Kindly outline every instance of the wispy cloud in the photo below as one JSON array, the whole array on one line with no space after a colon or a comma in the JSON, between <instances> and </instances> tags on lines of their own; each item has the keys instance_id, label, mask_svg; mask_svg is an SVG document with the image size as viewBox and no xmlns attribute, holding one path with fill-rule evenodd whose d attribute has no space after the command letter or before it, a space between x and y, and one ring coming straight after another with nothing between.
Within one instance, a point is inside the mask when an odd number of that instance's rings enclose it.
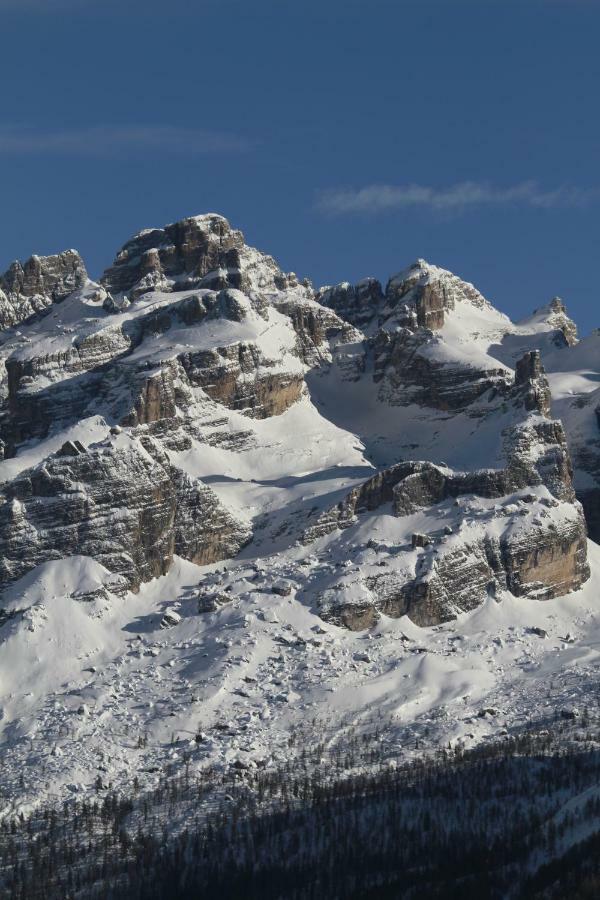
<instances>
[{"instance_id":1,"label":"wispy cloud","mask_svg":"<svg viewBox=\"0 0 600 900\"><path fill-rule=\"evenodd\" d=\"M234 153L243 152L251 148L252 142L243 136L215 131L166 125L98 125L92 127L54 131L46 131L29 128L0 127L0 154L50 154L95 157L120 156L147 151L161 151L166 153L191 155L211 153Z\"/></svg>"},{"instance_id":2,"label":"wispy cloud","mask_svg":"<svg viewBox=\"0 0 600 900\"><path fill-rule=\"evenodd\" d=\"M415 184L401 185L374 184L358 188L344 188L324 190L319 193L316 204L318 210L329 215L362 214L373 214L396 210L419 208L441 213L459 213L472 208L488 206L497 207L521 206L542 209L584 207L600 197L599 189L584 189L566 186L550 189L543 189L535 182L529 181L506 187L495 187L489 184L472 181L459 183L443 188L437 188Z\"/></svg>"}]
</instances>

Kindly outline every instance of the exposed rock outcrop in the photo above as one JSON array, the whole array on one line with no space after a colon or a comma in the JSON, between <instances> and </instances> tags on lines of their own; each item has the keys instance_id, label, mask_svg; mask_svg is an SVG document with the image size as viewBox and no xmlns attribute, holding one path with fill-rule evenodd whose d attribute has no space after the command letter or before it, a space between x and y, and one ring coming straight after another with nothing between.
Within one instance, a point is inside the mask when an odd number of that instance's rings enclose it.
<instances>
[{"instance_id":1,"label":"exposed rock outcrop","mask_svg":"<svg viewBox=\"0 0 600 900\"><path fill-rule=\"evenodd\" d=\"M316 607L323 619L357 630L373 626L381 613L394 618L407 615L419 626L433 625L453 618L476 607L488 596L497 596L502 591L510 591L514 596L542 600L566 594L581 587L589 577L585 522L580 509L566 504L547 505L543 497L528 500L513 497L496 508L477 508L477 527L459 521L455 528L446 528L395 549L393 556L383 554L383 566L364 564L360 574L343 576L316 597ZM451 506L439 510L442 518L449 513ZM553 517L550 510L559 514Z\"/></svg>"},{"instance_id":2,"label":"exposed rock outcrop","mask_svg":"<svg viewBox=\"0 0 600 900\"><path fill-rule=\"evenodd\" d=\"M323 306L330 308L340 317L358 328L363 329L371 323L378 315L384 303L384 296L381 284L376 278L366 278L354 285L344 282L335 286L330 286L321 288L316 298Z\"/></svg>"},{"instance_id":3,"label":"exposed rock outcrop","mask_svg":"<svg viewBox=\"0 0 600 900\"><path fill-rule=\"evenodd\" d=\"M570 391L554 401L553 407L555 414L560 416L565 425L574 471L574 484L577 496L584 507L590 538L600 544L600 389L597 385L600 375L595 369L600 369L600 330L581 340L577 346L560 351L554 361L564 366L570 363L577 374L577 380L585 377L591 389L579 394ZM554 375L560 384L562 374ZM566 359L563 363L560 358L564 353Z\"/></svg>"},{"instance_id":4,"label":"exposed rock outcrop","mask_svg":"<svg viewBox=\"0 0 600 900\"><path fill-rule=\"evenodd\" d=\"M380 282L373 278L366 278L354 285L344 282L336 286L320 288L317 298L322 304L333 309L340 316L363 330L372 325L383 326L389 321L414 330L420 327L435 331L443 327L446 313L454 309L457 303L466 303L481 309L491 308L489 303L472 284L466 282L449 272L420 259L406 269L391 277L383 291Z\"/></svg>"},{"instance_id":5,"label":"exposed rock outcrop","mask_svg":"<svg viewBox=\"0 0 600 900\"><path fill-rule=\"evenodd\" d=\"M541 361L539 350L534 350L529 352L517 362L515 374L515 387L523 389L523 401L526 409L536 411L545 416L549 416L551 409L551 391Z\"/></svg>"},{"instance_id":6,"label":"exposed rock outcrop","mask_svg":"<svg viewBox=\"0 0 600 900\"><path fill-rule=\"evenodd\" d=\"M271 453L278 466L269 489L252 491L258 547L304 538L349 541L367 517L391 517L401 538L390 550L370 550L354 571L348 558L315 601L323 616L352 628L370 627L380 614L408 615L421 625L445 620L499 590L541 599L576 589L587 577L585 524L573 490L571 461L561 423L550 418L551 396L539 349L577 349L575 332L560 300L535 314L529 325L514 326L470 284L422 260L390 279L384 291L376 278L313 291L311 285L283 273L272 258L250 247L223 217L211 213L140 233L126 243L98 286L88 281L82 261L74 251L13 266L0 282L0 327L6 327L54 306L51 318L37 317L4 337L0 353L6 372L0 391L0 451L8 471L0 501L0 587L42 562L77 553L95 558L132 588L168 569L175 553L202 565L235 555L250 537L250 529L229 512L210 487L185 473L214 472L229 483L254 479L253 466L268 473ZM348 457L351 474L375 447L382 422L382 444L394 450L380 457L381 469L361 484L341 479ZM593 474L596 458L588 418L573 446L578 469ZM273 511L273 494L285 497L285 457L295 458L290 485L312 480L310 490ZM457 424L456 436L446 441L454 455L448 467L434 444ZM484 449L473 462L468 442L481 438ZM351 416L364 414L366 429L355 429ZM586 509L593 522L593 478ZM407 434L394 439L387 419ZM283 426L264 422L290 412ZM316 498L329 489L329 504Z\"/></svg>"},{"instance_id":7,"label":"exposed rock outcrop","mask_svg":"<svg viewBox=\"0 0 600 900\"><path fill-rule=\"evenodd\" d=\"M509 590L512 594L541 600L563 595L581 587L590 576L587 560L585 522L580 514L569 522L563 522L560 527L539 527L514 533L508 528L500 537L484 535L478 540L454 540L447 549L435 541L422 551L422 557L418 564L420 571L415 578L405 580L396 573L369 576L366 581L373 598L372 609L394 618L408 615L417 625L426 626L454 618L457 614L475 608L490 594L494 596L501 590ZM347 609L339 611L330 605L328 619L349 614Z\"/></svg>"},{"instance_id":8,"label":"exposed rock outcrop","mask_svg":"<svg viewBox=\"0 0 600 900\"><path fill-rule=\"evenodd\" d=\"M411 330L407 328L401 328L393 332L382 329L374 340L374 379L380 383L379 395L382 400L392 405L407 405L416 404L445 411L466 409L480 397L489 392L505 393L512 380L506 368L499 365L494 366L491 360L488 369L475 365L466 365L461 361L444 358L443 346L435 335L428 329Z\"/></svg>"},{"instance_id":9,"label":"exposed rock outcrop","mask_svg":"<svg viewBox=\"0 0 600 900\"><path fill-rule=\"evenodd\" d=\"M546 306L536 309L528 321L537 324L538 328L542 322L548 331L555 331L554 342L556 346L574 346L578 340L577 326L569 316L565 305L560 297L554 297Z\"/></svg>"},{"instance_id":10,"label":"exposed rock outcrop","mask_svg":"<svg viewBox=\"0 0 600 900\"><path fill-rule=\"evenodd\" d=\"M136 589L141 582L167 572L175 553L197 562L208 563L234 555L249 538L248 530L234 520L223 508L209 487L193 482L170 466L167 457L147 443L153 454L134 441L127 441L109 443L74 453L62 451L33 469L28 470L6 486L0 495L0 583L5 584L15 580L40 563L76 554L90 556L103 564L109 571L122 575L130 588Z\"/></svg>"},{"instance_id":11,"label":"exposed rock outcrop","mask_svg":"<svg viewBox=\"0 0 600 900\"><path fill-rule=\"evenodd\" d=\"M275 307L289 318L298 338L298 354L306 366L313 367L332 360L332 350L344 345L361 342L362 334L345 320L312 300L292 292L287 292L276 297L273 301Z\"/></svg>"},{"instance_id":12,"label":"exposed rock outcrop","mask_svg":"<svg viewBox=\"0 0 600 900\"><path fill-rule=\"evenodd\" d=\"M282 413L300 398L304 383L303 374L278 369L277 361L266 359L254 344L240 343L214 349L181 354L180 362L191 384L201 388L211 399L216 400L229 408L241 411L258 418L264 418Z\"/></svg>"},{"instance_id":13,"label":"exposed rock outcrop","mask_svg":"<svg viewBox=\"0 0 600 900\"><path fill-rule=\"evenodd\" d=\"M14 455L19 444L33 438L44 438L59 422L70 423L94 411L126 425L148 424L158 419L174 417L178 405L185 409L193 400L193 388L202 388L206 396L257 418L280 414L302 396L305 361L330 357L328 336L352 333L352 328L332 314L295 294L283 305L293 319L282 322L288 332L286 354L267 355L261 347L261 334L268 334L275 324L268 317L278 315L259 296L248 296L233 288L214 292L209 290L172 297L134 317L128 315L102 318L71 338L67 333L58 349L36 354L36 343L16 343L7 356L4 413L0 415L0 434L7 457ZM207 349L184 349L208 343L196 329L201 326L227 322L248 325L244 332L256 340L236 340L236 329L221 328L225 345L216 338ZM179 334L182 343L169 352L153 354L159 337Z\"/></svg>"},{"instance_id":14,"label":"exposed rock outcrop","mask_svg":"<svg viewBox=\"0 0 600 900\"><path fill-rule=\"evenodd\" d=\"M412 266L392 277L386 287L386 299L389 307L395 307L400 304L415 308L418 326L434 330L442 327L445 320L445 312L453 310L457 302L466 302L476 307L482 308L489 307L488 302L471 283L466 282L449 272L419 259Z\"/></svg>"},{"instance_id":15,"label":"exposed rock outcrop","mask_svg":"<svg viewBox=\"0 0 600 900\"><path fill-rule=\"evenodd\" d=\"M320 515L304 534L306 543L340 528L348 527L360 512L373 510L387 503L391 504L395 515L408 515L418 510L459 496L472 495L487 498L498 498L530 486L544 485L554 497L567 502L573 501L575 496L572 483L572 468L564 431L560 422L545 418L549 411L549 388L537 351L533 351L518 362L514 385L506 396L532 414L506 428L504 436L505 468L458 473L426 461L406 461L381 471L354 489L336 506Z\"/></svg>"},{"instance_id":16,"label":"exposed rock outcrop","mask_svg":"<svg viewBox=\"0 0 600 900\"><path fill-rule=\"evenodd\" d=\"M139 384L139 392L133 403L133 407L121 420L121 425L125 426L148 425L164 419L173 419L177 413L177 393L175 382L178 366L171 364L165 364L157 372L146 375L143 372L137 380Z\"/></svg>"},{"instance_id":17,"label":"exposed rock outcrop","mask_svg":"<svg viewBox=\"0 0 600 900\"><path fill-rule=\"evenodd\" d=\"M441 505L457 498L505 499L504 507L475 506L481 518L475 534L459 520L458 534L452 527L434 537L413 534L411 544L402 550L406 561L394 570L365 576L362 589L346 591L343 580L320 596L317 605L324 618L355 629L366 628L378 611L394 617L408 615L419 625L435 624L477 606L488 593L504 589L516 595L547 599L578 589L589 578L586 523L574 494L570 459L561 423L545 418L549 410L549 389L537 351L520 359L510 397L523 411L524 419L507 428L504 437L506 464L504 468L459 473L425 461L407 461L381 471L349 492L336 506L319 515L303 535L307 544L341 529L351 528L362 514L378 511L400 517L441 507L437 517L445 518ZM522 520L519 527L504 521L505 509ZM526 488L535 488L538 494L518 495ZM560 515L554 519L548 510L561 507ZM517 503L512 505L507 498L516 496ZM539 502L540 513L531 512ZM524 526L523 515L531 524Z\"/></svg>"},{"instance_id":18,"label":"exposed rock outcrop","mask_svg":"<svg viewBox=\"0 0 600 900\"><path fill-rule=\"evenodd\" d=\"M68 250L55 255L42 257L34 255L24 263L15 261L4 274L0 276L0 331L13 326L44 310L55 302L59 302L75 290L84 286L88 276L82 259L76 250Z\"/></svg>"},{"instance_id":19,"label":"exposed rock outcrop","mask_svg":"<svg viewBox=\"0 0 600 900\"><path fill-rule=\"evenodd\" d=\"M230 287L245 290L283 289L297 285L295 274L284 275L272 258L247 246L241 231L232 229L225 217L213 213L189 218L161 228L143 230L126 243L119 252L113 264L102 276L101 283L112 294L126 294L131 301L151 290L169 291L174 289L203 288L214 290Z\"/></svg>"}]
</instances>

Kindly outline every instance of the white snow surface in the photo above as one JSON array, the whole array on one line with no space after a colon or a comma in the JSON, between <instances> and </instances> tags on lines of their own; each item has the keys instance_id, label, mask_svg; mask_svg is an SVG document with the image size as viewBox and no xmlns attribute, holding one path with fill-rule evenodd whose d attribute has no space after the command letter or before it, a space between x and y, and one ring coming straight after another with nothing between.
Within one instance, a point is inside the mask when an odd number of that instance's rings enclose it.
<instances>
[{"instance_id":1,"label":"white snow surface","mask_svg":"<svg viewBox=\"0 0 600 900\"><path fill-rule=\"evenodd\" d=\"M197 396L199 428L219 415L221 434L248 433L243 448L193 439L190 450L168 450L172 464L210 485L229 510L255 527L255 539L237 559L202 568L177 557L168 574L125 594L118 580L92 559L78 556L41 565L8 589L0 601L0 721L3 773L2 817L44 801L90 791L98 775L118 788L136 774L142 784L154 784L162 766L191 754L193 766L227 766L235 759L278 762L290 755L287 738L292 726L311 723L313 739L334 745L349 728L372 732L375 720L385 722L401 753L459 743L470 746L551 717L559 706L585 705L585 696L600 686L600 547L588 542L592 577L580 591L551 601L519 600L507 592L444 625L421 629L409 620L383 617L372 631L354 633L324 622L317 614L316 596L341 579L348 599L362 600L367 590L361 577L381 559L366 543L378 540L392 569L410 569L416 557L401 550L412 532L432 529L427 511L398 520L383 508L350 528L304 547L297 540L309 512L327 509L381 466L407 459L426 459L465 471L502 465L501 433L513 414L501 409L480 416L384 405L370 376L350 383L336 364L306 374L307 389L300 400L282 415L256 420ZM450 273L424 264L422 278L446 280L456 301L436 339L426 350L437 361L511 373L516 358L538 342L549 374L555 410L578 441L590 440L600 397L600 331L570 347L557 347L552 327L541 314L516 325L477 294L465 302ZM15 328L0 337L0 352L24 360L70 352L75 345L107 329L116 334L130 321L199 291L148 294L113 316L91 299L98 286L90 283L32 325ZM304 372L287 318L271 305L265 319L248 306L241 322L217 319L168 331L142 344L124 360L126 365L159 364L188 348L205 349L250 340L275 364L269 371ZM92 445L107 438L111 424L101 415L92 415L18 449L17 455L0 463L1 483L43 460L69 439ZM501 507L515 498L467 501L437 508L438 524L452 524L449 542L506 526ZM202 591L231 598L213 612L197 612ZM516 521L514 528L529 528L536 510ZM564 503L544 514L569 516ZM126 434L110 438L116 446L130 439ZM34 389L45 385L43 371ZM176 612L171 626L163 616Z\"/></svg>"},{"instance_id":2,"label":"white snow surface","mask_svg":"<svg viewBox=\"0 0 600 900\"><path fill-rule=\"evenodd\" d=\"M10 610L16 612L2 645L1 716L2 740L11 744L3 765L4 815L30 807L41 800L89 790L100 771L105 782L124 785L135 771L142 783L154 783L158 766L191 752L194 766L226 766L236 759L278 762L286 758L289 728L315 721L315 739L334 745L349 727L372 732L376 719L387 722L401 749L419 740L423 749L460 742L467 747L553 715L558 706L583 706L587 692L598 690L600 649L600 548L589 543L595 574L582 590L567 597L545 602L517 599L508 593L445 625L421 629L407 619L382 619L372 632L354 633L324 623L298 591L301 576L314 575L332 562L327 553L308 554L305 549L252 562L233 561L204 569L179 559L168 574L143 586L138 594L111 594L109 573L89 559L78 557L41 566L12 588ZM197 614L195 597L200 579L231 587L231 602L212 613ZM73 593L108 585L106 596L88 602L73 598ZM182 617L177 625L161 628L164 613L170 610ZM293 588L288 596L277 595L272 588L283 577ZM547 631L545 639L530 631L534 627ZM201 731L205 737L198 745L193 738Z\"/></svg>"}]
</instances>

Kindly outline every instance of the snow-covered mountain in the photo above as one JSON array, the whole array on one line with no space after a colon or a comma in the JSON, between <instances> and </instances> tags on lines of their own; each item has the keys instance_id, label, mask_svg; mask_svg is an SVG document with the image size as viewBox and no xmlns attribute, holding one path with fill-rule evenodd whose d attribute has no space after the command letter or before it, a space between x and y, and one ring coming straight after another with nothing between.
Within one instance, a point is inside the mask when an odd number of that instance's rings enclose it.
<instances>
[{"instance_id":1,"label":"snow-covered mountain","mask_svg":"<svg viewBox=\"0 0 600 900\"><path fill-rule=\"evenodd\" d=\"M350 722L357 728L377 709L399 741L478 743L518 725L539 708L540 687L555 684L548 707L572 703L595 678L600 602L600 330L581 341L559 298L515 325L461 278L422 260L390 278L385 288L374 278L316 290L246 243L221 215L209 214L141 232L126 243L98 283L91 281L76 251L14 264L0 279L1 445L0 481L0 740L5 746L2 815L44 799L88 790L101 772L117 784L135 771L149 785L162 765L193 756L193 766L251 766L293 755L286 736L299 723L313 722L313 735L334 743Z\"/></svg>"}]
</instances>

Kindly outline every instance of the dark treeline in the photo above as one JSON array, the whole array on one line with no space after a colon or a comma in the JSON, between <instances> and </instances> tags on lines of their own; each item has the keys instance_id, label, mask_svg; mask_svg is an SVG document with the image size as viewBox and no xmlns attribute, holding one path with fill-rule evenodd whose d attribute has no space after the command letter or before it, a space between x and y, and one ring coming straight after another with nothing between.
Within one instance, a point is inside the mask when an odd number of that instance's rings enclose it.
<instances>
[{"instance_id":1,"label":"dark treeline","mask_svg":"<svg viewBox=\"0 0 600 900\"><path fill-rule=\"evenodd\" d=\"M310 752L275 770L261 769L191 772L188 764L175 775L166 775L152 791L142 791L136 779L129 792L106 790L99 779L94 795L0 825L0 894L8 900L83 898L143 900L158 898L229 898L311 900L327 898L507 898L598 897L600 873L600 794L589 790L600 782L600 756L595 735L580 736L580 744L554 745L550 736L527 735L465 752L449 750L393 767L370 746L371 768L357 775L350 742L334 767L318 766ZM570 848L568 838L583 827L592 837ZM568 800L589 791L580 803L564 808Z\"/></svg>"}]
</instances>

